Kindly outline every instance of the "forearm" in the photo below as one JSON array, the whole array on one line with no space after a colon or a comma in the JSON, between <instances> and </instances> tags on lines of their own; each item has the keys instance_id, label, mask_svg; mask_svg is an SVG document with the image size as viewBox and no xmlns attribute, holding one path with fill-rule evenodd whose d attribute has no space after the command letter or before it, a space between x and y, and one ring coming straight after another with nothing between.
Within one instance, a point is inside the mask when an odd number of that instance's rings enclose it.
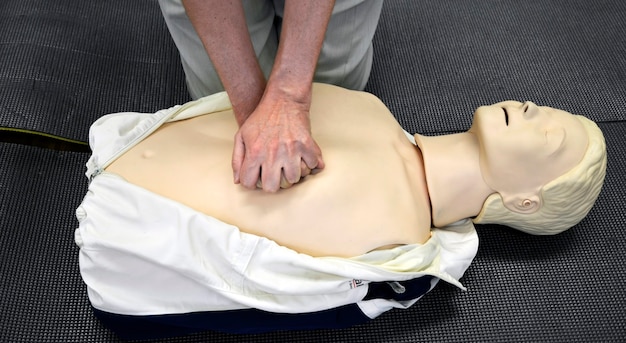
<instances>
[{"instance_id":1,"label":"forearm","mask_svg":"<svg viewBox=\"0 0 626 343\"><path fill-rule=\"evenodd\" d=\"M279 46L275 62L267 84L266 96L273 98L286 98L292 101L299 102L308 107L310 102L313 78L328 24L334 5L334 0L307 1L287 0L285 4L284 15Z\"/></svg>"},{"instance_id":2,"label":"forearm","mask_svg":"<svg viewBox=\"0 0 626 343\"><path fill-rule=\"evenodd\" d=\"M183 0L183 4L190 20L201 40L230 98L237 121L241 125L257 106L265 90L266 82L262 71L257 60L248 30L241 1L207 0Z\"/></svg>"}]
</instances>

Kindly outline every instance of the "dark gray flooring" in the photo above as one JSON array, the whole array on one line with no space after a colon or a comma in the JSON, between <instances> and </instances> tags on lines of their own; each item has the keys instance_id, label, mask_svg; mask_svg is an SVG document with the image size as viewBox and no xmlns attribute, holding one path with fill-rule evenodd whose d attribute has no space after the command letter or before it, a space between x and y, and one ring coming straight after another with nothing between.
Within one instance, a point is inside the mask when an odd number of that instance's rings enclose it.
<instances>
[{"instance_id":1,"label":"dark gray flooring","mask_svg":"<svg viewBox=\"0 0 626 343\"><path fill-rule=\"evenodd\" d=\"M478 226L481 243L478 256L462 280L469 290L462 292L446 286L439 287L409 310L393 311L365 325L343 330L276 333L248 336L207 333L171 340L167 342L482 342L489 341L512 342L626 342L626 220L625 216L626 122L626 1L530 1L496 0L386 1L375 43L375 65L367 90L381 97L408 132L443 133L467 129L474 107L506 99L530 100L588 116L599 122L607 138L609 163L605 187L595 207L583 222L565 233L551 237L533 237L496 226ZM155 1L4 0L0 5L0 127L31 130L86 141L88 126L102 114L120 111L153 111L187 101L183 76L172 44ZM74 210L87 190L83 166L89 154L0 142L0 342L116 342L116 338L99 325L91 313L77 266L77 249L73 244Z\"/></svg>"}]
</instances>

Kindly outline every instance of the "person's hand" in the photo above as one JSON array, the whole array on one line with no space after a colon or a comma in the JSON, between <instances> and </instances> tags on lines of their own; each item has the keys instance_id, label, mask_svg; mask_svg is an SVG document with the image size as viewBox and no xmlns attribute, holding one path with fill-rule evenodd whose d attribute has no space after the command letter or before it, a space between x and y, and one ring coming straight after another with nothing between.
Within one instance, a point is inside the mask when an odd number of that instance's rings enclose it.
<instances>
[{"instance_id":1,"label":"person's hand","mask_svg":"<svg viewBox=\"0 0 626 343\"><path fill-rule=\"evenodd\" d=\"M234 176L234 182L250 189L260 186L264 191L275 192L280 188L287 188L300 181L301 178L324 168L324 164L320 148L311 136L308 106L283 99L275 102L262 101L241 126L235 137L235 143L233 152L232 165Z\"/></svg>"}]
</instances>

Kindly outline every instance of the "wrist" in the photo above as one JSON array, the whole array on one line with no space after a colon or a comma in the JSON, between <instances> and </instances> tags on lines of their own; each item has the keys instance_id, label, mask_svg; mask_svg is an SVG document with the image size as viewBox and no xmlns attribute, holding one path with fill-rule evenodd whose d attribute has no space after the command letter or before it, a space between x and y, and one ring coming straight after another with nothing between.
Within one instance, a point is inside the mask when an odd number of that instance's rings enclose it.
<instances>
[{"instance_id":1,"label":"wrist","mask_svg":"<svg viewBox=\"0 0 626 343\"><path fill-rule=\"evenodd\" d=\"M282 75L279 71L278 73L273 73L269 80L265 91L264 98L271 99L278 101L286 101L304 106L304 108L308 111L311 103L312 91L312 80L302 79L294 76L287 72L286 75Z\"/></svg>"},{"instance_id":2,"label":"wrist","mask_svg":"<svg viewBox=\"0 0 626 343\"><path fill-rule=\"evenodd\" d=\"M240 83L226 88L236 120L240 127L256 108L262 99L265 89L265 80L261 73L261 77L253 78L248 77L245 83Z\"/></svg>"}]
</instances>

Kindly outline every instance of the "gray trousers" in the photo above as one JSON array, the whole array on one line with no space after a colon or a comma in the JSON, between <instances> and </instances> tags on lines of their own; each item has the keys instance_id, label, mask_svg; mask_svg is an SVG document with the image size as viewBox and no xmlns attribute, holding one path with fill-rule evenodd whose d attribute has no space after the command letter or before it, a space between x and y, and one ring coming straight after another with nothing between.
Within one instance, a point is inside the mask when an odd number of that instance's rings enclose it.
<instances>
[{"instance_id":1,"label":"gray trousers","mask_svg":"<svg viewBox=\"0 0 626 343\"><path fill-rule=\"evenodd\" d=\"M329 83L352 89L362 90L367 83L371 70L373 55L372 41L378 22L383 0L337 0L328 27L318 62L314 79L317 82ZM160 7L171 35L179 51L190 95L194 99L225 90L198 36L186 14L181 0L159 0ZM284 8L284 0L243 0L244 9L249 31L257 58L267 79L273 65L278 45L281 20Z\"/></svg>"}]
</instances>

